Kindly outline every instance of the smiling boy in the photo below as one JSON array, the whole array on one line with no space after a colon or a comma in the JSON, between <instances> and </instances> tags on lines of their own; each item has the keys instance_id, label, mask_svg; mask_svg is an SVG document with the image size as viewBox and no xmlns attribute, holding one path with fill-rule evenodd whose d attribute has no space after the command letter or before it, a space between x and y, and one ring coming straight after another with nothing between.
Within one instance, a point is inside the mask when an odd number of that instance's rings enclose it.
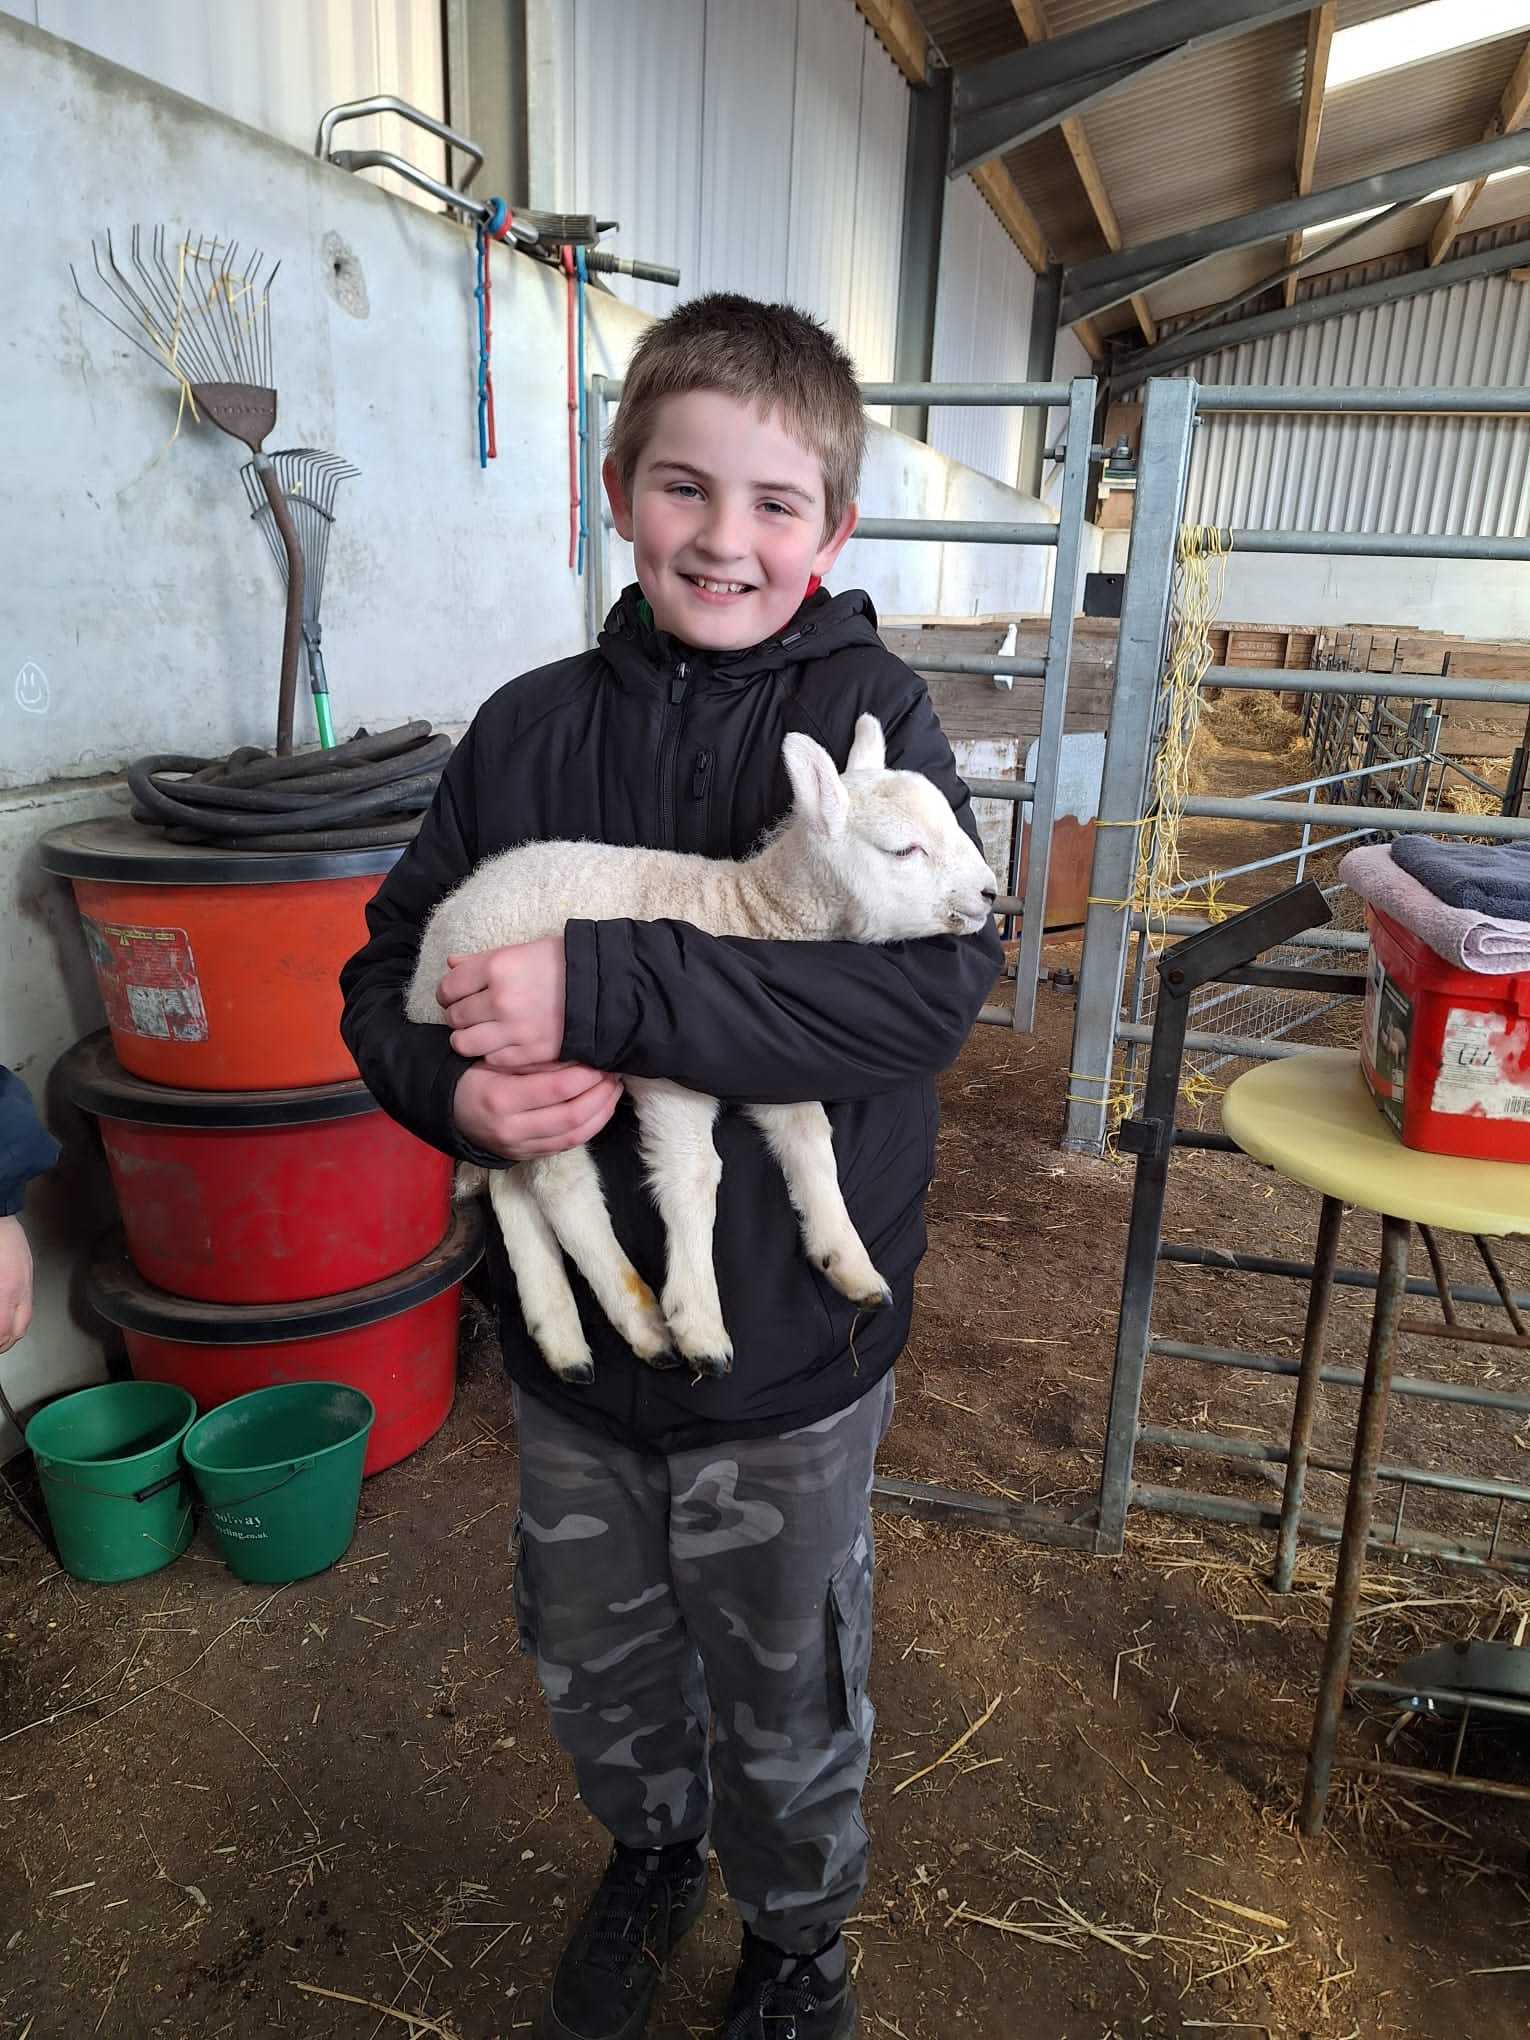
<instances>
[{"instance_id":1,"label":"smiling boy","mask_svg":"<svg viewBox=\"0 0 1530 2040\"><path fill-rule=\"evenodd\" d=\"M618 1237L656 1287L664 1251L620 1074L664 1077L731 1102L825 1100L850 1217L894 1292L891 1308L861 1318L803 1257L781 1175L742 1114L720 1117L717 1279L736 1354L731 1375L699 1381L645 1367L626 1349L573 1275L597 1371L590 1387L560 1384L528 1335L497 1237L489 1247L521 1449L515 1612L584 1802L614 1841L608 1868L559 1962L542 2022L548 2040L630 2040L645 2030L661 1966L705 1904L707 1847L715 1849L745 1937L723 2021L726 2040L845 2040L859 2029L841 1932L866 1883L867 1834L859 1812L874 1716L868 1697L873 1557L868 1495L910 1314L937 1119L932 1076L956 1057L1001 963L996 931L879 946L715 938L679 922L570 922L562 937L455 960L437 992L451 1029L408 1024L401 1005L429 910L485 856L526 841L585 838L739 858L787 811L782 739L806 731L844 764L858 714L882 721L889 767L926 773L975 837L966 794L921 682L879 643L870 599L818 586L852 533L866 422L850 361L826 330L796 309L719 294L692 301L646 333L633 354L604 472L616 527L634 546L636 573L594 649L506 685L484 705L447 768L432 813L367 910L371 939L345 969L345 1036L372 1091L395 1117L444 1151L491 1167L593 1141Z\"/></svg>"}]
</instances>

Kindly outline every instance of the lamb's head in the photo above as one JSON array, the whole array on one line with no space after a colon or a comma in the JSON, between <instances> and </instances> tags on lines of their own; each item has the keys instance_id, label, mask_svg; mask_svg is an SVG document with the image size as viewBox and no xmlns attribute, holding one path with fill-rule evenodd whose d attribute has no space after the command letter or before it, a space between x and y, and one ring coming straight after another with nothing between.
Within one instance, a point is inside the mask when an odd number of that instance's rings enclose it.
<instances>
[{"instance_id":1,"label":"lamb's head","mask_svg":"<svg viewBox=\"0 0 1530 2040\"><path fill-rule=\"evenodd\" d=\"M790 830L805 833L821 878L845 899L850 933L858 940L880 942L981 931L997 896L997 884L983 856L962 829L942 793L920 773L886 768L884 733L875 716L860 716L845 773L841 776L828 752L799 732L786 737L782 756L795 794Z\"/></svg>"}]
</instances>

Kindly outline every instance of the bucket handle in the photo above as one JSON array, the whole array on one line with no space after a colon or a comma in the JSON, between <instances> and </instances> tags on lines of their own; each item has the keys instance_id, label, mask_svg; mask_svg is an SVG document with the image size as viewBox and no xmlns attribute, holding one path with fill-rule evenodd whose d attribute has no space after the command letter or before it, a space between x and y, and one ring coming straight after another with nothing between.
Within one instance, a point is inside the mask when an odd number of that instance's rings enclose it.
<instances>
[{"instance_id":1,"label":"bucket handle","mask_svg":"<svg viewBox=\"0 0 1530 2040\"><path fill-rule=\"evenodd\" d=\"M317 1462L313 1457L293 1462L283 1478L262 1489L238 1498L221 1499L215 1503L209 1503L209 1507L216 1513L238 1508L272 1493L285 1486L300 1474L312 1469Z\"/></svg>"},{"instance_id":2,"label":"bucket handle","mask_svg":"<svg viewBox=\"0 0 1530 2040\"><path fill-rule=\"evenodd\" d=\"M53 1471L46 1463L38 1461L38 1473L43 1480L102 1498L117 1500L130 1500L139 1504L182 1483L187 1477L186 1469L182 1468L137 1491L118 1491L104 1490Z\"/></svg>"}]
</instances>

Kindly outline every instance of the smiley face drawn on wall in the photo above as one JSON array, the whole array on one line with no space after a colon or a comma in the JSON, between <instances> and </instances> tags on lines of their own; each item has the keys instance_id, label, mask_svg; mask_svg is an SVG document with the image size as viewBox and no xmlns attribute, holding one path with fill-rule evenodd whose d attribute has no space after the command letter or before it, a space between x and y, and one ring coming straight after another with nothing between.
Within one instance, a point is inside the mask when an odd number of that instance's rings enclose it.
<instances>
[{"instance_id":1,"label":"smiley face drawn on wall","mask_svg":"<svg viewBox=\"0 0 1530 2040\"><path fill-rule=\"evenodd\" d=\"M24 712L37 715L47 715L50 706L51 692L47 676L35 661L28 660L21 667L15 679L14 695L17 706Z\"/></svg>"}]
</instances>

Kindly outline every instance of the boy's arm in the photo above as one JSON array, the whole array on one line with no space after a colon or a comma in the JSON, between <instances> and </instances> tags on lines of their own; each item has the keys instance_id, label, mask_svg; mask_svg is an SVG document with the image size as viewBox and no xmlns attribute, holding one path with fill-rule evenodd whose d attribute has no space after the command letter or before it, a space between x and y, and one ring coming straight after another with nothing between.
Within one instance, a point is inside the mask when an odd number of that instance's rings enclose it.
<instances>
[{"instance_id":1,"label":"boy's arm","mask_svg":"<svg viewBox=\"0 0 1530 2040\"><path fill-rule=\"evenodd\" d=\"M494 1166L498 1161L466 1144L453 1121L453 1100L459 1078L472 1064L452 1051L448 1027L406 1020L402 1004L413 973L425 919L439 900L469 874L477 860L472 764L473 733L471 729L454 750L422 826L366 908L369 941L344 965L340 980L344 1003L340 1030L367 1086L384 1110L425 1142L456 1157Z\"/></svg>"},{"instance_id":2,"label":"boy's arm","mask_svg":"<svg viewBox=\"0 0 1530 2040\"><path fill-rule=\"evenodd\" d=\"M681 921L572 921L565 930L566 984L564 1059L637 1076L661 1076L720 1098L766 1103L874 1095L954 1062L1002 965L1002 948L992 921L981 935L890 944L770 941L711 937ZM969 797L923 687L886 731L888 766L925 773L946 795L964 828L976 840Z\"/></svg>"}]
</instances>

